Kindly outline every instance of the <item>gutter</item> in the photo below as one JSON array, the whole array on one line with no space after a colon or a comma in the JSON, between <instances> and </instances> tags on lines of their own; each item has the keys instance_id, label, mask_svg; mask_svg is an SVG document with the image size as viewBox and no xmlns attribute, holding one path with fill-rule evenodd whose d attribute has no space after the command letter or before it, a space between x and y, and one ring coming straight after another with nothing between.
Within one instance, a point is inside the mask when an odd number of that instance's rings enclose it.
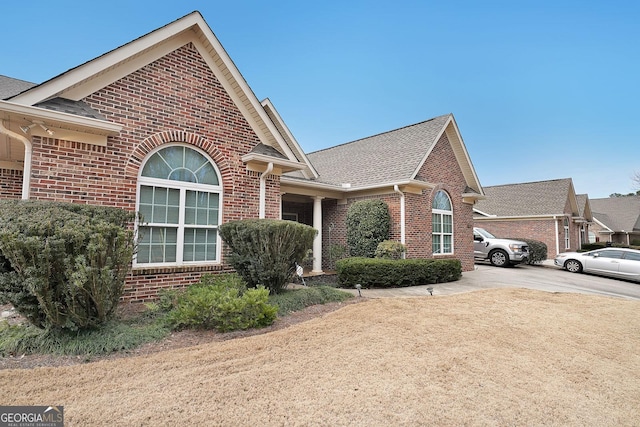
<instances>
[{"instance_id":1,"label":"gutter","mask_svg":"<svg viewBox=\"0 0 640 427\"><path fill-rule=\"evenodd\" d=\"M25 147L25 156L23 168L22 200L28 200L30 191L30 183L32 160L32 146L31 141L22 135L16 133L5 127L3 120L0 120L0 134L6 135L10 138L16 139L22 142Z\"/></svg>"},{"instance_id":2,"label":"gutter","mask_svg":"<svg viewBox=\"0 0 640 427\"><path fill-rule=\"evenodd\" d=\"M400 218L401 238L401 242L404 246L405 242L405 230L406 232L405 223L405 194L399 190L399 185L394 185L394 192L400 195ZM403 257L404 259L404 252Z\"/></svg>"},{"instance_id":3,"label":"gutter","mask_svg":"<svg viewBox=\"0 0 640 427\"><path fill-rule=\"evenodd\" d=\"M553 216L555 228L555 241L556 251L556 255L560 254L559 247L559 230L558 226L557 215L555 215Z\"/></svg>"},{"instance_id":4,"label":"gutter","mask_svg":"<svg viewBox=\"0 0 640 427\"><path fill-rule=\"evenodd\" d=\"M265 219L266 203L266 180L267 176L271 173L274 167L273 162L269 162L267 167L265 171L261 174L260 179L260 183L259 206L259 219Z\"/></svg>"}]
</instances>

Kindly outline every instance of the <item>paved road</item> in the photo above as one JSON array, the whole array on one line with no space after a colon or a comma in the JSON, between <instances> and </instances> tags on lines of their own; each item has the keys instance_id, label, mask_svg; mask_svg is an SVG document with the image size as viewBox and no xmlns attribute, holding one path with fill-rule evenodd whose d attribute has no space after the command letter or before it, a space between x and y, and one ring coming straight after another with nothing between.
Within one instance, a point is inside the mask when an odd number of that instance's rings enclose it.
<instances>
[{"instance_id":1,"label":"paved road","mask_svg":"<svg viewBox=\"0 0 640 427\"><path fill-rule=\"evenodd\" d=\"M552 292L565 292L591 294L623 298L636 300L640 300L640 283L609 278L586 274L578 274L570 273L552 265L552 261L547 261L545 266L537 266L521 265L516 267L506 268L494 267L488 264L476 264L476 270L463 273L463 277L459 281L434 285L403 288L385 289L361 289L362 296L373 298L392 297L428 296L429 292L427 288L431 287L434 296L441 295L446 295L492 288L519 287ZM353 293L357 295L357 290L349 290Z\"/></svg>"}]
</instances>

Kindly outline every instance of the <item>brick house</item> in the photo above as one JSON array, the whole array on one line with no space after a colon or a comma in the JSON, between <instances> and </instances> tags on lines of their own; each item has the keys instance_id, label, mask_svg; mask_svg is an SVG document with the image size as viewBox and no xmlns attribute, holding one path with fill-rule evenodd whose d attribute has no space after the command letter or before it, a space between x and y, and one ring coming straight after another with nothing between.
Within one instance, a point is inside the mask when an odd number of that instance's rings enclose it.
<instances>
[{"instance_id":1,"label":"brick house","mask_svg":"<svg viewBox=\"0 0 640 427\"><path fill-rule=\"evenodd\" d=\"M631 245L640 241L640 196L627 196L623 197L615 197L595 199L591 199L594 221L592 229L597 241L619 243L627 245Z\"/></svg>"},{"instance_id":2,"label":"brick house","mask_svg":"<svg viewBox=\"0 0 640 427\"><path fill-rule=\"evenodd\" d=\"M593 220L588 195L576 195L571 178L543 181L483 187L486 198L478 202L474 208L474 225L480 227L499 237L528 238L544 242L548 249L547 258L553 258L558 253L580 249L583 243L589 242L589 227Z\"/></svg>"},{"instance_id":3,"label":"brick house","mask_svg":"<svg viewBox=\"0 0 640 427\"><path fill-rule=\"evenodd\" d=\"M145 223L135 224L140 232L139 250L126 283L126 300L151 300L162 287L184 287L198 280L203 273L229 271L216 228L222 223L243 218L292 218L320 230L313 248L313 272L321 274L329 261L328 247L345 242L345 216L350 203L367 198L379 198L388 203L392 216L392 238L406 243L409 257L455 257L462 261L464 271L473 269L472 232L474 203L484 195L452 114L448 114L408 127L306 155L268 98L260 103L199 12L194 12L148 34L38 85L0 75L0 198L53 200L113 206L143 213Z\"/></svg>"}]
</instances>

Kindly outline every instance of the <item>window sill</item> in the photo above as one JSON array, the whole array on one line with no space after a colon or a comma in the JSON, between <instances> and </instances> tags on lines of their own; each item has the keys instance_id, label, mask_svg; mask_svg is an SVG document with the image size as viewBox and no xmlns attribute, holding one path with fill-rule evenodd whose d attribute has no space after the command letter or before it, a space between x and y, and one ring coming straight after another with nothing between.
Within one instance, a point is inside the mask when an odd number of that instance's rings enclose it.
<instances>
[{"instance_id":1,"label":"window sill","mask_svg":"<svg viewBox=\"0 0 640 427\"><path fill-rule=\"evenodd\" d=\"M215 263L213 264L185 265L179 266L146 266L140 265L132 267L132 275L137 276L155 274L169 274L176 273L212 271L222 271L224 267L221 263Z\"/></svg>"}]
</instances>

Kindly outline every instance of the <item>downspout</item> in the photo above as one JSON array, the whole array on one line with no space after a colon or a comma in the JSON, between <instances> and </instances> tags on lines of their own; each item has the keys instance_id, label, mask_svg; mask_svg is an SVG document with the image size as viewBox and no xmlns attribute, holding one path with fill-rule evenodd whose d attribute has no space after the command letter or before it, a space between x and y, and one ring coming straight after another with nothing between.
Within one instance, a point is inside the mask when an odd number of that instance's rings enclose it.
<instances>
[{"instance_id":1,"label":"downspout","mask_svg":"<svg viewBox=\"0 0 640 427\"><path fill-rule=\"evenodd\" d=\"M394 185L394 191L400 195L400 219L401 239L401 243L405 246L405 234L406 230L405 225L405 194L401 191L399 189L398 185ZM405 257L405 253L403 251L403 258Z\"/></svg>"},{"instance_id":2,"label":"downspout","mask_svg":"<svg viewBox=\"0 0 640 427\"><path fill-rule=\"evenodd\" d=\"M559 230L558 226L557 215L555 215L553 216L555 227L555 238L556 254L557 256L560 252L559 251Z\"/></svg>"},{"instance_id":3,"label":"downspout","mask_svg":"<svg viewBox=\"0 0 640 427\"><path fill-rule=\"evenodd\" d=\"M267 167L265 171L261 174L260 179L260 184L259 207L259 219L265 219L266 203L266 179L268 175L272 172L274 166L272 162L269 162Z\"/></svg>"},{"instance_id":4,"label":"downspout","mask_svg":"<svg viewBox=\"0 0 640 427\"><path fill-rule=\"evenodd\" d=\"M32 145L30 140L22 135L16 133L5 127L4 121L0 120L0 133L4 134L11 138L17 139L23 143L25 147L25 151L23 169L22 200L29 200L32 157Z\"/></svg>"}]
</instances>

